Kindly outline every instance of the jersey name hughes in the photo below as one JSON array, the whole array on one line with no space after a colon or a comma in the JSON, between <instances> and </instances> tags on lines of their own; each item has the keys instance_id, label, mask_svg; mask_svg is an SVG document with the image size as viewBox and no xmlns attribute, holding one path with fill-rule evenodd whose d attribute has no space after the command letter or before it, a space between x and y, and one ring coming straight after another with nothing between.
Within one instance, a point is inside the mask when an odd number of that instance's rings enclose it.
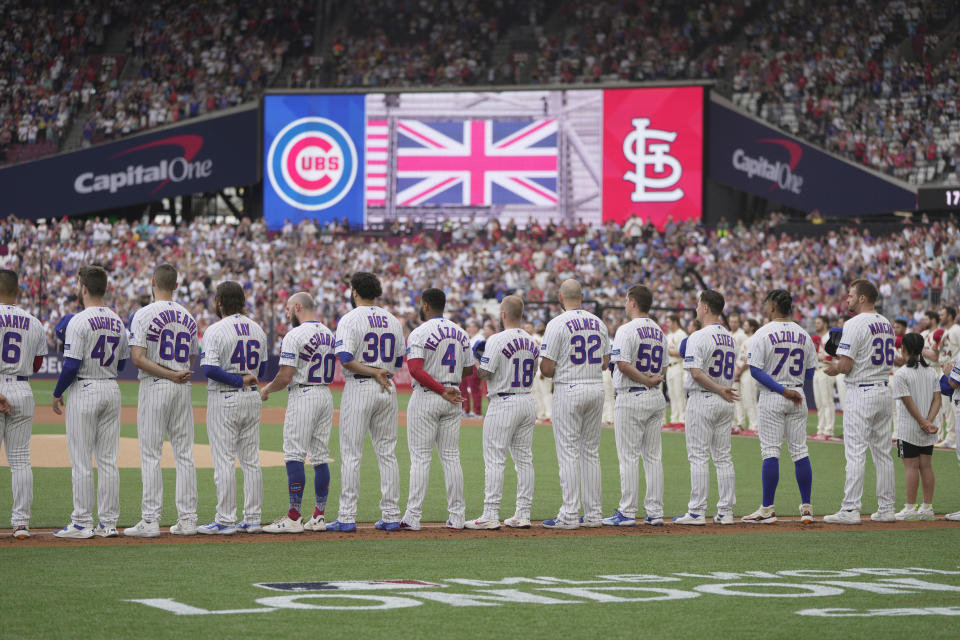
<instances>
[{"instance_id":1,"label":"jersey name hughes","mask_svg":"<svg viewBox=\"0 0 960 640\"><path fill-rule=\"evenodd\" d=\"M302 346L299 358L305 361L310 361L318 348L323 346L332 347L334 342L334 335L327 333L316 333L312 334L308 342Z\"/></svg>"},{"instance_id":2,"label":"jersey name hughes","mask_svg":"<svg viewBox=\"0 0 960 640\"><path fill-rule=\"evenodd\" d=\"M11 315L7 314L5 315L0 315L0 328L7 328L29 330L30 326L30 318L25 316Z\"/></svg>"},{"instance_id":3,"label":"jersey name hughes","mask_svg":"<svg viewBox=\"0 0 960 640\"><path fill-rule=\"evenodd\" d=\"M539 348L533 340L523 337L519 338L515 338L505 345L501 352L505 358L509 358L520 351L527 351L536 357L539 353Z\"/></svg>"},{"instance_id":4,"label":"jersey name hughes","mask_svg":"<svg viewBox=\"0 0 960 640\"><path fill-rule=\"evenodd\" d=\"M154 342L158 341L163 330L167 324L175 323L184 326L194 336L197 334L198 328L196 323L190 315L177 310L166 310L159 313L152 319L150 324L146 329L147 335L146 340Z\"/></svg>"},{"instance_id":5,"label":"jersey name hughes","mask_svg":"<svg viewBox=\"0 0 960 640\"><path fill-rule=\"evenodd\" d=\"M776 345L786 342L797 344L802 346L806 344L807 338L805 334L789 330L781 330L779 331L774 331L768 334L767 338L772 345Z\"/></svg>"},{"instance_id":6,"label":"jersey name hughes","mask_svg":"<svg viewBox=\"0 0 960 640\"><path fill-rule=\"evenodd\" d=\"M881 322L875 322L873 323L869 323L868 327L872 335L884 334L885 335L894 336L894 332L892 327L889 323Z\"/></svg>"},{"instance_id":7,"label":"jersey name hughes","mask_svg":"<svg viewBox=\"0 0 960 640\"><path fill-rule=\"evenodd\" d=\"M124 332L124 328L122 322L117 319L104 316L94 316L86 319L93 331L104 330L120 333Z\"/></svg>"},{"instance_id":8,"label":"jersey name hughes","mask_svg":"<svg viewBox=\"0 0 960 640\"><path fill-rule=\"evenodd\" d=\"M570 333L585 331L600 332L600 322L595 318L585 317L583 318L574 318L566 322L565 325Z\"/></svg>"},{"instance_id":9,"label":"jersey name hughes","mask_svg":"<svg viewBox=\"0 0 960 640\"><path fill-rule=\"evenodd\" d=\"M424 344L424 349L434 351L438 348L441 341L448 339L456 340L462 347L466 349L469 343L469 339L467 335L457 327L451 325L443 324L435 328L429 335Z\"/></svg>"},{"instance_id":10,"label":"jersey name hughes","mask_svg":"<svg viewBox=\"0 0 960 640\"><path fill-rule=\"evenodd\" d=\"M735 340L730 334L726 333L715 333L710 335L716 345L721 346L725 346L736 349L737 347Z\"/></svg>"}]
</instances>

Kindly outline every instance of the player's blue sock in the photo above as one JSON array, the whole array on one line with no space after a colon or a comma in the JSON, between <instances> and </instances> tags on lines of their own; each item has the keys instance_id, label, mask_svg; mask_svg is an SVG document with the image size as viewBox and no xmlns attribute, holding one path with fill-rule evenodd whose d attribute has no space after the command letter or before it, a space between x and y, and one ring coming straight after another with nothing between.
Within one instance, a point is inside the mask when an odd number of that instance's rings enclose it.
<instances>
[{"instance_id":1,"label":"player's blue sock","mask_svg":"<svg viewBox=\"0 0 960 640\"><path fill-rule=\"evenodd\" d=\"M795 474L803 504L810 504L812 488L812 469L809 457L805 457L795 462Z\"/></svg>"},{"instance_id":2,"label":"player's blue sock","mask_svg":"<svg viewBox=\"0 0 960 640\"><path fill-rule=\"evenodd\" d=\"M330 476L330 471L328 463L318 465L314 465L315 473L314 479L316 499L316 509L315 513L324 513L329 490Z\"/></svg>"},{"instance_id":3,"label":"player's blue sock","mask_svg":"<svg viewBox=\"0 0 960 640\"><path fill-rule=\"evenodd\" d=\"M762 506L770 506L774 504L775 495L779 479L779 459L775 457L763 459L762 470Z\"/></svg>"},{"instance_id":4,"label":"player's blue sock","mask_svg":"<svg viewBox=\"0 0 960 640\"><path fill-rule=\"evenodd\" d=\"M303 461L287 461L286 466L288 477L288 486L290 506L291 511L296 511L298 515L300 513L305 482L305 470Z\"/></svg>"}]
</instances>

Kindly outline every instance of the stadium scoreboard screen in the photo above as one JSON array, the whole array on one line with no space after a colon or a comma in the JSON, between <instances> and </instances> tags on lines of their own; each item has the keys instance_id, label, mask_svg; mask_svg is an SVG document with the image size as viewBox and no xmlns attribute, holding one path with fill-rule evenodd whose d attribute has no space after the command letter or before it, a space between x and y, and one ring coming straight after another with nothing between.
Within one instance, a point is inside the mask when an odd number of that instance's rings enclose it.
<instances>
[{"instance_id":1,"label":"stadium scoreboard screen","mask_svg":"<svg viewBox=\"0 0 960 640\"><path fill-rule=\"evenodd\" d=\"M271 229L310 217L321 222L346 219L356 227L402 215L430 212L434 214L484 212L487 216L524 222L533 216L582 220L589 224L624 221L635 214L662 228L669 218L677 221L702 218L704 170L704 87L697 86L469 92L335 93L267 93L263 105L263 214Z\"/></svg>"},{"instance_id":2,"label":"stadium scoreboard screen","mask_svg":"<svg viewBox=\"0 0 960 640\"><path fill-rule=\"evenodd\" d=\"M919 188L917 197L918 209L930 211L947 210L960 210L960 185L952 186L930 187L923 187Z\"/></svg>"}]
</instances>

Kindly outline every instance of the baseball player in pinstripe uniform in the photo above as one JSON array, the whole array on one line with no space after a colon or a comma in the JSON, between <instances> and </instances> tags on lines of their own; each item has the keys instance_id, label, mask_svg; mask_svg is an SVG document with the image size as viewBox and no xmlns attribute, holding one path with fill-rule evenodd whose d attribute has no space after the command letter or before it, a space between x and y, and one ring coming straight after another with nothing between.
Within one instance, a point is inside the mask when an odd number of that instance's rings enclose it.
<instances>
[{"instance_id":1,"label":"baseball player in pinstripe uniform","mask_svg":"<svg viewBox=\"0 0 960 640\"><path fill-rule=\"evenodd\" d=\"M789 320L793 307L793 296L785 290L777 289L769 292L763 301L764 313L770 321L754 333L748 344L748 365L752 376L760 385L758 433L761 445L763 494L761 507L755 512L742 518L744 522L769 524L776 521L774 498L779 479L779 453L785 439L795 467L795 473L801 497L801 523L807 524L814 521L811 503L812 472L806 442L806 428L807 410L803 390L804 380L813 378L816 366L817 358L812 339L802 327Z\"/></svg>"},{"instance_id":2,"label":"baseball player in pinstripe uniform","mask_svg":"<svg viewBox=\"0 0 960 640\"><path fill-rule=\"evenodd\" d=\"M562 505L557 516L541 523L547 529L576 529L580 526L601 527L601 472L599 456L601 433L601 418L604 396L601 371L609 365L609 339L606 324L598 317L582 309L583 293L577 280L569 279L561 283L558 298L565 312L548 322L541 348L540 368L543 375L554 379L553 427L558 460L562 499ZM584 514L582 518L578 518L581 500Z\"/></svg>"},{"instance_id":3,"label":"baseball player in pinstripe uniform","mask_svg":"<svg viewBox=\"0 0 960 640\"><path fill-rule=\"evenodd\" d=\"M687 514L674 518L673 523L685 525L704 525L710 481L708 463L712 456L716 470L719 498L714 522L718 524L733 524L733 508L735 504L735 477L731 454L731 429L734 417L733 403L740 398L733 388L737 353L736 343L732 335L719 321L725 302L721 293L705 289L699 296L696 312L703 327L690 335L685 348L684 368L690 375L685 434L688 458L691 470L691 493Z\"/></svg>"},{"instance_id":4,"label":"baseball player in pinstripe uniform","mask_svg":"<svg viewBox=\"0 0 960 640\"><path fill-rule=\"evenodd\" d=\"M325 514L330 478L328 445L332 427L333 403L329 385L334 379L336 363L334 349L335 335L317 319L315 300L307 292L298 292L291 296L286 303L287 321L292 328L282 340L278 372L273 380L261 390L261 399L266 402L271 392L288 388L288 404L284 422L284 457L288 479L289 511L264 529L268 533L300 533L305 530L322 531L326 529ZM302 520L302 499L306 480L304 462L308 454L314 469L315 507L311 518L304 524Z\"/></svg>"},{"instance_id":5,"label":"baseball player in pinstripe uniform","mask_svg":"<svg viewBox=\"0 0 960 640\"><path fill-rule=\"evenodd\" d=\"M638 461L643 460L646 485L644 525L663 526L663 479L661 433L666 404L661 388L666 357L666 342L663 330L648 316L653 298L651 290L644 285L634 285L628 290L624 309L631 320L617 330L611 350L611 360L615 363L614 382L616 391L615 420L615 433L620 469L621 499L617 512L602 521L605 526L635 526L638 508L639 492Z\"/></svg>"},{"instance_id":6,"label":"baseball player in pinstripe uniform","mask_svg":"<svg viewBox=\"0 0 960 640\"><path fill-rule=\"evenodd\" d=\"M513 459L517 477L517 490L515 514L503 522L510 528L529 528L534 485L534 470L532 462L532 447L533 431L536 420L536 406L532 393L540 347L533 336L521 327L524 305L520 296L510 295L501 300L500 319L502 330L489 338L479 359L478 374L487 384L489 403L482 434L485 474L485 494L483 515L465 524L468 529L496 529L500 528L499 515L502 498L505 464L508 450Z\"/></svg>"},{"instance_id":7,"label":"baseball player in pinstripe uniform","mask_svg":"<svg viewBox=\"0 0 960 640\"><path fill-rule=\"evenodd\" d=\"M392 314L373 303L383 294L380 281L372 272L356 272L351 279L351 299L355 308L340 319L336 331L335 351L345 371L346 381L341 401L340 414L341 493L337 520L327 525L327 531L355 532L360 478L359 468L365 435L369 429L373 447L377 456L381 483L381 519L374 524L376 528L389 531L399 530L399 470L395 450L398 434L398 400L392 376L402 368L404 347L402 325Z\"/></svg>"},{"instance_id":8,"label":"baseball player in pinstripe uniform","mask_svg":"<svg viewBox=\"0 0 960 640\"><path fill-rule=\"evenodd\" d=\"M860 512L864 478L866 449L870 449L875 464L878 510L870 518L875 521L895 522L894 506L895 502L894 468L891 453L890 425L892 420L892 405L889 384L890 370L893 364L895 336L890 322L874 310L879 293L875 285L864 279L857 279L849 286L847 302L850 311L858 315L845 322L835 360L830 363L826 371L828 375L846 374L847 391L843 408L843 431L846 462L844 496L839 512L824 517L825 523L860 524Z\"/></svg>"},{"instance_id":9,"label":"baseball player in pinstripe uniform","mask_svg":"<svg viewBox=\"0 0 960 640\"><path fill-rule=\"evenodd\" d=\"M442 465L445 480L449 518L446 523L447 528L460 529L464 527L465 507L462 471L459 450L459 437L462 397L459 389L462 377L474 373L474 358L466 331L443 317L447 297L441 289L429 288L422 292L419 311L422 322L407 338L406 356L409 370L414 381L413 392L407 408L407 436L411 462L409 494L406 510L400 524L400 529L419 530L422 513L422 505L426 495L432 453L435 444Z\"/></svg>"},{"instance_id":10,"label":"baseball player in pinstripe uniform","mask_svg":"<svg viewBox=\"0 0 960 640\"><path fill-rule=\"evenodd\" d=\"M38 319L17 306L18 276L13 270L1 269L0 274L0 399L0 443L4 444L11 475L13 502L11 521L14 539L30 538L29 525L33 495L33 480L29 448L34 406L34 397L28 381L29 376L38 371L47 352L47 345L43 327Z\"/></svg>"},{"instance_id":11,"label":"baseball player in pinstripe uniform","mask_svg":"<svg viewBox=\"0 0 960 640\"><path fill-rule=\"evenodd\" d=\"M215 297L216 312L220 320L206 329L201 340L201 367L208 380L207 427L214 467L214 476L217 492L217 511L214 521L197 528L199 533L210 535L233 535L238 531L246 533L259 533L263 495L262 475L259 450L262 401L257 387L258 374L262 371L266 358L267 337L262 328L244 314L246 303L243 287L235 281L224 281L217 286ZM244 478L243 520L236 524L237 496L235 461L239 461Z\"/></svg>"},{"instance_id":12,"label":"baseball player in pinstripe uniform","mask_svg":"<svg viewBox=\"0 0 960 640\"><path fill-rule=\"evenodd\" d=\"M197 483L193 457L194 427L190 386L189 382L197 352L197 322L184 307L173 301L173 294L177 286L178 273L172 265L162 264L154 270L152 281L154 301L134 314L130 328L131 359L140 371L137 422L143 484L142 519L137 525L124 529L124 536L155 537L159 535L159 522L161 515L163 482L160 464L164 434L169 437L176 467L176 502L179 519L171 528L171 533L178 535L194 535L197 527Z\"/></svg>"},{"instance_id":13,"label":"baseball player in pinstripe uniform","mask_svg":"<svg viewBox=\"0 0 960 640\"><path fill-rule=\"evenodd\" d=\"M119 475L116 464L119 451L121 394L115 379L129 356L127 332L120 318L111 310L102 305L107 286L107 273L101 266L82 267L79 273L79 298L85 309L73 317L66 329L63 367L53 394L53 411L59 415L63 413L63 393L70 388L66 403L66 428L68 448L71 462L74 506L70 524L54 533L57 537L66 538L114 537L118 535L116 525L119 515ZM92 515L94 500L91 455L97 456L97 508L100 521L94 529Z\"/></svg>"}]
</instances>

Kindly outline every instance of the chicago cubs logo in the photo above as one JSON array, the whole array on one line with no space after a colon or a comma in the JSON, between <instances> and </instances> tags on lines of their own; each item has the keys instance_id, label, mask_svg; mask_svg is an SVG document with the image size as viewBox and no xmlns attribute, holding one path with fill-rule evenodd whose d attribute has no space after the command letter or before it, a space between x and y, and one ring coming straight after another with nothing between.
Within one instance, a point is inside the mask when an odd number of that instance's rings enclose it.
<instances>
[{"instance_id":1,"label":"chicago cubs logo","mask_svg":"<svg viewBox=\"0 0 960 640\"><path fill-rule=\"evenodd\" d=\"M329 119L317 117L305 117L291 122L278 133L271 144L267 158L268 178L278 196L290 205L301 210L316 211L328 208L336 204L349 193L356 179L358 163L357 150L351 138L341 126Z\"/></svg>"}]
</instances>

